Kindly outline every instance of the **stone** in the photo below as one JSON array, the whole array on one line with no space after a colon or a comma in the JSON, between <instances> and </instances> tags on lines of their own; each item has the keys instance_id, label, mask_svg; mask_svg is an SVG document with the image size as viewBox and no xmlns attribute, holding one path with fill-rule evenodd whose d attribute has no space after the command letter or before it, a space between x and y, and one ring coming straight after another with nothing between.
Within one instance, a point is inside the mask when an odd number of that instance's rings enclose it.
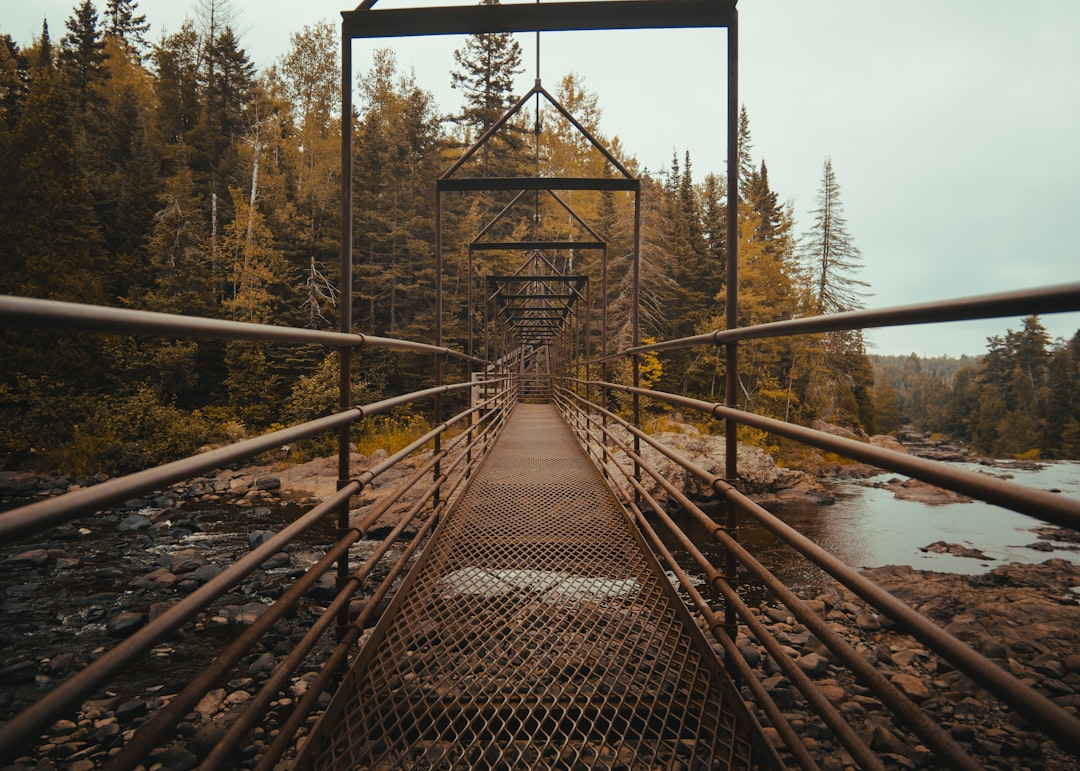
<instances>
[{"instance_id":1,"label":"stone","mask_svg":"<svg viewBox=\"0 0 1080 771\"><path fill-rule=\"evenodd\" d=\"M907 450L896 437L890 435L876 434L869 437L869 443L873 446L879 447L903 454L907 454Z\"/></svg>"},{"instance_id":2,"label":"stone","mask_svg":"<svg viewBox=\"0 0 1080 771\"><path fill-rule=\"evenodd\" d=\"M139 514L131 514L118 524L118 530L123 531L135 531L148 529L151 525L151 520L146 516Z\"/></svg>"},{"instance_id":3,"label":"stone","mask_svg":"<svg viewBox=\"0 0 1080 771\"><path fill-rule=\"evenodd\" d=\"M920 702L929 697L929 690L925 683L919 678L913 675L902 673L892 675L890 679L892 683L896 687L909 698L916 702Z\"/></svg>"},{"instance_id":4,"label":"stone","mask_svg":"<svg viewBox=\"0 0 1080 771\"><path fill-rule=\"evenodd\" d=\"M172 572L179 575L193 571L207 563L206 558L198 551L194 549L185 549L176 552L172 557L171 564L168 566Z\"/></svg>"},{"instance_id":5,"label":"stone","mask_svg":"<svg viewBox=\"0 0 1080 771\"><path fill-rule=\"evenodd\" d=\"M815 652L810 652L798 658L796 662L800 669L808 676L812 678L817 678L822 676L828 671L829 663L826 658Z\"/></svg>"},{"instance_id":6,"label":"stone","mask_svg":"<svg viewBox=\"0 0 1080 771\"><path fill-rule=\"evenodd\" d=\"M253 550L260 546L275 535L274 531L266 530L254 530L248 534L248 548Z\"/></svg>"},{"instance_id":7,"label":"stone","mask_svg":"<svg viewBox=\"0 0 1080 771\"><path fill-rule=\"evenodd\" d=\"M903 756L906 750L906 745L890 730L882 724L878 723L872 727L870 745L872 749L880 753L888 753Z\"/></svg>"},{"instance_id":8,"label":"stone","mask_svg":"<svg viewBox=\"0 0 1080 771\"><path fill-rule=\"evenodd\" d=\"M870 613L861 613L856 617L855 622L856 626L861 630L870 632L877 631L882 627L876 616Z\"/></svg>"},{"instance_id":9,"label":"stone","mask_svg":"<svg viewBox=\"0 0 1080 771\"><path fill-rule=\"evenodd\" d=\"M127 723L136 718L148 714L148 706L146 700L140 698L136 698L123 703L116 708L115 713L117 720L123 723Z\"/></svg>"},{"instance_id":10,"label":"stone","mask_svg":"<svg viewBox=\"0 0 1080 771\"><path fill-rule=\"evenodd\" d=\"M247 670L249 674L257 674L272 671L277 662L276 656L270 652L266 652L260 656L249 666Z\"/></svg>"},{"instance_id":11,"label":"stone","mask_svg":"<svg viewBox=\"0 0 1080 771\"><path fill-rule=\"evenodd\" d=\"M761 659L761 655L756 646L745 644L740 645L738 649L743 658L750 667L756 667L759 663Z\"/></svg>"},{"instance_id":12,"label":"stone","mask_svg":"<svg viewBox=\"0 0 1080 771\"><path fill-rule=\"evenodd\" d=\"M211 691L202 698L195 708L195 711L203 722L207 721L218 712L219 712L226 696L226 691L222 687Z\"/></svg>"},{"instance_id":13,"label":"stone","mask_svg":"<svg viewBox=\"0 0 1080 771\"><path fill-rule=\"evenodd\" d=\"M29 659L19 661L0 668L0 683L10 683L31 682L34 680L38 667L37 663Z\"/></svg>"},{"instance_id":14,"label":"stone","mask_svg":"<svg viewBox=\"0 0 1080 771\"><path fill-rule=\"evenodd\" d=\"M107 633L115 637L128 637L143 626L146 622L146 618L145 614L132 611L124 611L110 617L106 624Z\"/></svg>"},{"instance_id":15,"label":"stone","mask_svg":"<svg viewBox=\"0 0 1080 771\"><path fill-rule=\"evenodd\" d=\"M978 549L966 547L961 544L949 543L940 540L923 547L919 547L920 551L929 553L948 554L955 556L975 559L987 561L993 561L994 557L990 557Z\"/></svg>"},{"instance_id":16,"label":"stone","mask_svg":"<svg viewBox=\"0 0 1080 771\"><path fill-rule=\"evenodd\" d=\"M291 566L291 559L288 553L284 552L278 552L265 561L260 567L264 570L271 570Z\"/></svg>"},{"instance_id":17,"label":"stone","mask_svg":"<svg viewBox=\"0 0 1080 771\"><path fill-rule=\"evenodd\" d=\"M172 771L187 771L196 767L199 761L198 757L186 747L179 744L175 744L167 749L161 756L161 761L165 769Z\"/></svg>"},{"instance_id":18,"label":"stone","mask_svg":"<svg viewBox=\"0 0 1080 771\"><path fill-rule=\"evenodd\" d=\"M185 578L199 582L200 584L208 582L217 576L222 572L223 568L219 565L205 564L186 574Z\"/></svg>"},{"instance_id":19,"label":"stone","mask_svg":"<svg viewBox=\"0 0 1080 771\"><path fill-rule=\"evenodd\" d=\"M29 549L6 559L2 563L9 567L33 566L38 567L46 565L49 559L49 555L47 549Z\"/></svg>"},{"instance_id":20,"label":"stone","mask_svg":"<svg viewBox=\"0 0 1080 771\"><path fill-rule=\"evenodd\" d=\"M200 727L187 743L187 749L195 755L200 760L208 755L224 736L231 722L223 718L218 718Z\"/></svg>"}]
</instances>

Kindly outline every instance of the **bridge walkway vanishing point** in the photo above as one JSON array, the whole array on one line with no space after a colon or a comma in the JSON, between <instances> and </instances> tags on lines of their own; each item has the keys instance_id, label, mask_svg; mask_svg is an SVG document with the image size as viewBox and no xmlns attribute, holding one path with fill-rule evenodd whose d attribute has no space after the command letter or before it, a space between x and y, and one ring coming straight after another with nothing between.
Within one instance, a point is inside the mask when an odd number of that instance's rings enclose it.
<instances>
[{"instance_id":1,"label":"bridge walkway vanishing point","mask_svg":"<svg viewBox=\"0 0 1080 771\"><path fill-rule=\"evenodd\" d=\"M519 404L493 450L438 531L363 648L302 753L303 768L501 767L506 768L733 768L770 766L770 748L760 741L761 732L662 571L553 405Z\"/></svg>"}]
</instances>

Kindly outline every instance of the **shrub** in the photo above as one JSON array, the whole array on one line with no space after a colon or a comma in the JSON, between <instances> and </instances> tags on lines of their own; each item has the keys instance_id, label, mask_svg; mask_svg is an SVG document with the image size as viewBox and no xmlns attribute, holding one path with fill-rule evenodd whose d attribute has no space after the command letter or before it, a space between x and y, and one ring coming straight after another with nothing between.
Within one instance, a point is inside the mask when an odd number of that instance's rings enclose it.
<instances>
[{"instance_id":1,"label":"shrub","mask_svg":"<svg viewBox=\"0 0 1080 771\"><path fill-rule=\"evenodd\" d=\"M211 423L198 411L188 413L162 401L151 387L143 386L129 394L104 396L87 420L74 426L73 439L47 454L52 466L65 473L87 474L102 471L112 474L125 473L174 460L192 454L201 446L214 438Z\"/></svg>"}]
</instances>

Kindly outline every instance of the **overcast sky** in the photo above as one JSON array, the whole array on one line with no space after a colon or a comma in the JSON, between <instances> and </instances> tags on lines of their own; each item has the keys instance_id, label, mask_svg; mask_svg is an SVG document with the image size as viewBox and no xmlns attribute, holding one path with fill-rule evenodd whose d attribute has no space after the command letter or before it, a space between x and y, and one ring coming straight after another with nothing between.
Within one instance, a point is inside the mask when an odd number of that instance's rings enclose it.
<instances>
[{"instance_id":1,"label":"overcast sky","mask_svg":"<svg viewBox=\"0 0 1080 771\"><path fill-rule=\"evenodd\" d=\"M851 236L862 251L865 267L860 277L871 284L870 308L1079 281L1080 273L1080 79L1080 3L1075 0L908 0L886 3L855 0L741 0L740 9L740 98L749 112L755 160L766 160L773 189L794 206L799 234L811 224L825 157L832 159ZM672 153L690 150L695 180L723 168L726 156L724 127L726 32L714 30L544 34L541 44L541 76L552 91L564 74L574 70L601 101L603 134L618 137L643 166L656 172L668 168ZM270 64L288 49L290 34L318 21L337 21L352 0L233 0L244 47L259 67ZM889 354L983 354L987 337L1020 327L1018 318L870 332L872 351ZM453 54L463 37L378 42L392 47L446 112L457 108L461 95L448 87ZM56 41L77 0L0 0L0 29L25 46L38 36L45 17ZM194 14L195 0L138 0L152 25L151 40L179 29L184 18ZM1080 326L1080 313L1043 317L1053 336L1070 337ZM519 91L532 85L536 36L520 35L526 66ZM353 49L357 70L367 70L374 45L364 42ZM384 7L439 4L439 0L381 0Z\"/></svg>"}]
</instances>

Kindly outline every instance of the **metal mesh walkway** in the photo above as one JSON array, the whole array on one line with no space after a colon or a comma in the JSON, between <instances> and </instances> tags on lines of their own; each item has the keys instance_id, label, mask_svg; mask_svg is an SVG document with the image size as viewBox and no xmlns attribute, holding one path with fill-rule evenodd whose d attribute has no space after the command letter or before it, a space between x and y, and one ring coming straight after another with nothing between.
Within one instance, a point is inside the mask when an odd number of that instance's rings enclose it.
<instances>
[{"instance_id":1,"label":"metal mesh walkway","mask_svg":"<svg viewBox=\"0 0 1080 771\"><path fill-rule=\"evenodd\" d=\"M740 700L710 652L663 574L637 541L620 508L552 406L519 404L495 448L437 533L353 665L303 752L303 764L312 768L603 768L746 768L769 764Z\"/></svg>"}]
</instances>

